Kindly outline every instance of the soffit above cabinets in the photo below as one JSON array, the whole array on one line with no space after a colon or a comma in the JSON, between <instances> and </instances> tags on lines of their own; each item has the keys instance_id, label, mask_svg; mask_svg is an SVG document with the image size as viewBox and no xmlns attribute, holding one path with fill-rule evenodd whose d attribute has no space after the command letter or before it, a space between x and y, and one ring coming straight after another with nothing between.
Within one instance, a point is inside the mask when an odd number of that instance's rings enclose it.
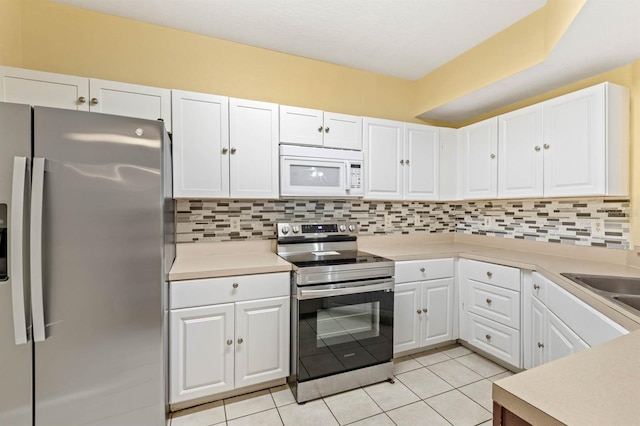
<instances>
[{"instance_id":1,"label":"soffit above cabinets","mask_svg":"<svg viewBox=\"0 0 640 426\"><path fill-rule=\"evenodd\" d=\"M433 0L281 0L275 1L253 0L187 0L177 1L155 0L53 0L60 3L240 43L410 80L418 79L542 7L546 4L546 0Z\"/></svg>"}]
</instances>

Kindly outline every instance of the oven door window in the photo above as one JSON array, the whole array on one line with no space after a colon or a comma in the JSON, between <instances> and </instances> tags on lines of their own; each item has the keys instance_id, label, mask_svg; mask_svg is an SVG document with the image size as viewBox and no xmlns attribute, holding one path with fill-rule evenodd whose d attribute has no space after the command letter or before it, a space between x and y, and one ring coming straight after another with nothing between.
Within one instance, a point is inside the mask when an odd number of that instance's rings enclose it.
<instances>
[{"instance_id":1,"label":"oven door window","mask_svg":"<svg viewBox=\"0 0 640 426\"><path fill-rule=\"evenodd\" d=\"M299 301L298 318L298 381L304 381L391 361L393 353L393 292L378 291L372 292Z\"/></svg>"}]
</instances>

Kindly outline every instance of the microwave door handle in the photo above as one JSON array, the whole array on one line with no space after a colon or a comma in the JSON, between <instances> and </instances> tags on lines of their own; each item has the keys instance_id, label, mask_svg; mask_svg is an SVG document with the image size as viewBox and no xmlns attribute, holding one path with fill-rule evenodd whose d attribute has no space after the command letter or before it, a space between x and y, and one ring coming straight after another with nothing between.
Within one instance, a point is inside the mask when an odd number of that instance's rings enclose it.
<instances>
[{"instance_id":1,"label":"microwave door handle","mask_svg":"<svg viewBox=\"0 0 640 426\"><path fill-rule=\"evenodd\" d=\"M27 167L28 161L26 157L14 157L14 162L12 182L11 207L11 219L9 231L10 239L9 257L10 256L9 272L11 279L11 285L13 318L15 342L16 345L25 344L28 342L24 286L25 282L24 269L24 243L25 223L24 219L25 205L25 190L27 187Z\"/></svg>"},{"instance_id":2,"label":"microwave door handle","mask_svg":"<svg viewBox=\"0 0 640 426\"><path fill-rule=\"evenodd\" d=\"M346 162L345 165L346 176L345 183L345 192L348 193L350 192L351 184L351 176L350 174L351 170L351 166L350 162Z\"/></svg>"},{"instance_id":3,"label":"microwave door handle","mask_svg":"<svg viewBox=\"0 0 640 426\"><path fill-rule=\"evenodd\" d=\"M33 163L33 171L31 201L31 211L30 254L31 276L31 298L33 330L35 342L41 342L46 339L45 332L44 307L43 286L42 259L42 230L43 208L44 185L45 163L45 158L34 158Z\"/></svg>"}]
</instances>

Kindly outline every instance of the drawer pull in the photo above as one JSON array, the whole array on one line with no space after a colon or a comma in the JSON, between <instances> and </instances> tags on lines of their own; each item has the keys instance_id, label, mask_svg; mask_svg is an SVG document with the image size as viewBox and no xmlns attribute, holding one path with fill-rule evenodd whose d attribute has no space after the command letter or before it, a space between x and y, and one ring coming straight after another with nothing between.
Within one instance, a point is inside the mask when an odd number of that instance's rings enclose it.
<instances>
[{"instance_id":1,"label":"drawer pull","mask_svg":"<svg viewBox=\"0 0 640 426\"><path fill-rule=\"evenodd\" d=\"M534 284L533 286L534 290L539 290L540 288L541 287L537 284Z\"/></svg>"},{"instance_id":2,"label":"drawer pull","mask_svg":"<svg viewBox=\"0 0 640 426\"><path fill-rule=\"evenodd\" d=\"M487 298L486 301L486 303L490 305L492 302L493 301L489 298Z\"/></svg>"},{"instance_id":3,"label":"drawer pull","mask_svg":"<svg viewBox=\"0 0 640 426\"><path fill-rule=\"evenodd\" d=\"M425 272L425 268L423 267L421 267L420 270L423 274Z\"/></svg>"},{"instance_id":4,"label":"drawer pull","mask_svg":"<svg viewBox=\"0 0 640 426\"><path fill-rule=\"evenodd\" d=\"M544 348L544 344L542 342L538 342L537 344L538 348Z\"/></svg>"},{"instance_id":5,"label":"drawer pull","mask_svg":"<svg viewBox=\"0 0 640 426\"><path fill-rule=\"evenodd\" d=\"M238 288L239 286L239 284L237 283L233 283L232 286L234 288Z\"/></svg>"},{"instance_id":6,"label":"drawer pull","mask_svg":"<svg viewBox=\"0 0 640 426\"><path fill-rule=\"evenodd\" d=\"M422 311L419 309L417 310L417 314L421 314Z\"/></svg>"},{"instance_id":7,"label":"drawer pull","mask_svg":"<svg viewBox=\"0 0 640 426\"><path fill-rule=\"evenodd\" d=\"M492 278L492 274L493 276L492 272L489 271L486 273L488 278Z\"/></svg>"},{"instance_id":8,"label":"drawer pull","mask_svg":"<svg viewBox=\"0 0 640 426\"><path fill-rule=\"evenodd\" d=\"M237 344L242 344L243 342L243 338L238 338L237 342L239 343Z\"/></svg>"},{"instance_id":9,"label":"drawer pull","mask_svg":"<svg viewBox=\"0 0 640 426\"><path fill-rule=\"evenodd\" d=\"M226 341L227 345L232 345L233 341L230 339L229 339Z\"/></svg>"},{"instance_id":10,"label":"drawer pull","mask_svg":"<svg viewBox=\"0 0 640 426\"><path fill-rule=\"evenodd\" d=\"M488 335L485 335L486 340L489 341L491 340L491 335L487 334Z\"/></svg>"}]
</instances>

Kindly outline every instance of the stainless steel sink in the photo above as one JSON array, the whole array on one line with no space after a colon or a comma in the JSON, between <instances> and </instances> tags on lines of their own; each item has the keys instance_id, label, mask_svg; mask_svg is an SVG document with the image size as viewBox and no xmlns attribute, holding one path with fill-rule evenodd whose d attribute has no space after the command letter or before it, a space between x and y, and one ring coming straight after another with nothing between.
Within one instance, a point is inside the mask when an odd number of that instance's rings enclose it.
<instances>
[{"instance_id":1,"label":"stainless steel sink","mask_svg":"<svg viewBox=\"0 0 640 426\"><path fill-rule=\"evenodd\" d=\"M578 284L608 299L636 315L640 315L640 278L597 275L591 275L567 273L560 274L568 278Z\"/></svg>"}]
</instances>

